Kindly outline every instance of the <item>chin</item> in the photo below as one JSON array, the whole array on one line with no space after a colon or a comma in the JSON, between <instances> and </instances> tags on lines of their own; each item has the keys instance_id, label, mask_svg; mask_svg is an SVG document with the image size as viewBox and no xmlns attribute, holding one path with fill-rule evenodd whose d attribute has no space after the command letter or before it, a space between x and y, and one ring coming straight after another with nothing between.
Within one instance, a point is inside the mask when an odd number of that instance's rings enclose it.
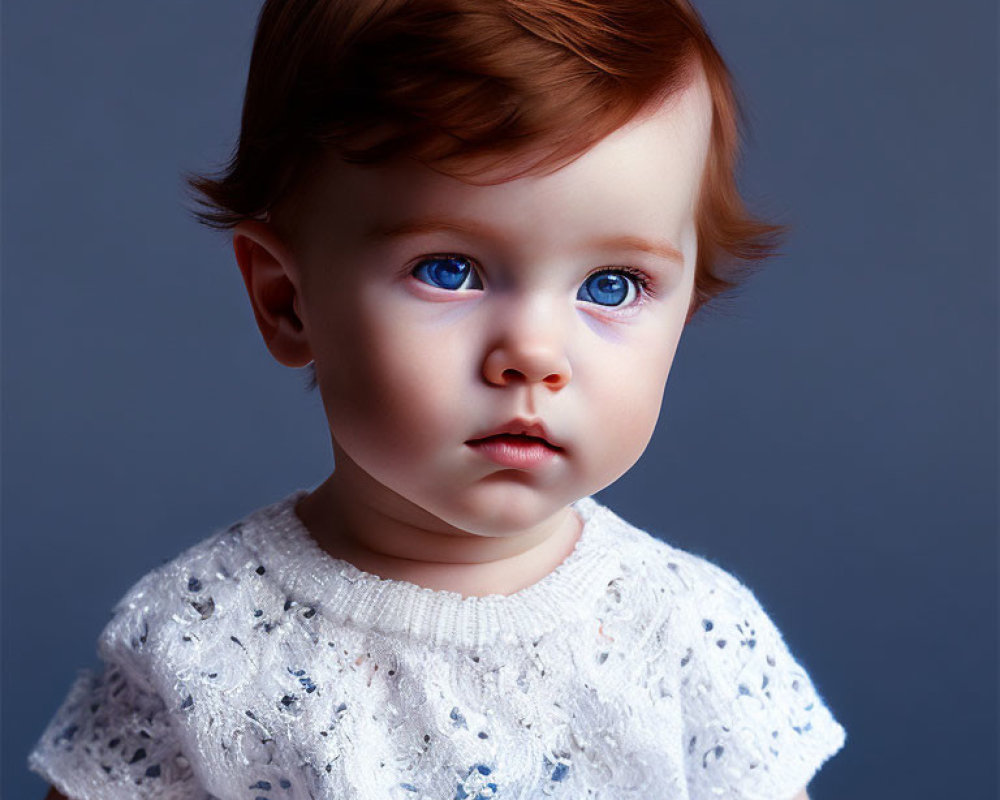
<instances>
[{"instance_id":1,"label":"chin","mask_svg":"<svg viewBox=\"0 0 1000 800\"><path fill-rule=\"evenodd\" d=\"M522 484L508 482L504 485L480 486L468 491L464 498L452 498L437 516L451 525L473 534L498 537L513 534L544 522L565 508L577 498Z\"/></svg>"}]
</instances>

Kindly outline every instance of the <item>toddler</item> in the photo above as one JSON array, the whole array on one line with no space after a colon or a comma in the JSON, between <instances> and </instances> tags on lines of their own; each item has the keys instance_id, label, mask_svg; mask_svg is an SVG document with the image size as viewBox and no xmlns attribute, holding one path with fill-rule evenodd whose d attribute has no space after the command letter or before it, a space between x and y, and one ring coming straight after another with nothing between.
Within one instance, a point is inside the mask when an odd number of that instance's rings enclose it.
<instances>
[{"instance_id":1,"label":"toddler","mask_svg":"<svg viewBox=\"0 0 1000 800\"><path fill-rule=\"evenodd\" d=\"M267 0L261 13L250 68L238 148L225 173L192 179L204 200L203 221L232 231L235 253L265 345L280 364L310 368L325 409L337 468L324 482L259 509L143 577L123 596L99 640L102 671L81 674L30 756L30 766L52 783L52 796L83 800L380 800L805 798L808 782L845 736L751 592L719 567L638 530L590 497L634 465L652 435L671 363L685 323L710 299L735 284L734 266L766 257L778 229L749 217L734 186L738 113L725 67L688 0Z\"/></svg>"}]
</instances>

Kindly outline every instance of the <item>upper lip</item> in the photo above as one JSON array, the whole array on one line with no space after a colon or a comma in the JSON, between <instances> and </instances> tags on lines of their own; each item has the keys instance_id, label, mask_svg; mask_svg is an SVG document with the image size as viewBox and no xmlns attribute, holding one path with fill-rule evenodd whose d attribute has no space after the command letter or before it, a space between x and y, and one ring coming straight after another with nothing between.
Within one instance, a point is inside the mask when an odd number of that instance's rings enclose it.
<instances>
[{"instance_id":1,"label":"upper lip","mask_svg":"<svg viewBox=\"0 0 1000 800\"><path fill-rule=\"evenodd\" d=\"M498 435L522 435L540 439L550 446L556 449L562 449L561 445L552 439L542 420L517 418L468 440L472 442Z\"/></svg>"}]
</instances>

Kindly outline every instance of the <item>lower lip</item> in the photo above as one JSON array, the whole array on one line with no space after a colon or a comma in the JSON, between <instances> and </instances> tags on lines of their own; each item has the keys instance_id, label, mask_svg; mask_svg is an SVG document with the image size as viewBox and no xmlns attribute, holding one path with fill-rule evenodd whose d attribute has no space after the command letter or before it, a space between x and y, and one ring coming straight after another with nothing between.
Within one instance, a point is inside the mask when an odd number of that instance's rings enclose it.
<instances>
[{"instance_id":1,"label":"lower lip","mask_svg":"<svg viewBox=\"0 0 1000 800\"><path fill-rule=\"evenodd\" d=\"M467 442L468 446L480 453L493 462L502 466L517 468L532 468L547 462L554 457L558 451L538 442L511 436L498 436L486 439Z\"/></svg>"}]
</instances>

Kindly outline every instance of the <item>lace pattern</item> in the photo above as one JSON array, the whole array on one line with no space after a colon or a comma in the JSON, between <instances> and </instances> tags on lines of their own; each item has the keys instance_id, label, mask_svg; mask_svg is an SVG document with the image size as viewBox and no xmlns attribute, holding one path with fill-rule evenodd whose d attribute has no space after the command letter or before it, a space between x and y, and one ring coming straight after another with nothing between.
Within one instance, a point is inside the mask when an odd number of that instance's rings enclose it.
<instances>
[{"instance_id":1,"label":"lace pattern","mask_svg":"<svg viewBox=\"0 0 1000 800\"><path fill-rule=\"evenodd\" d=\"M515 595L471 598L371 576L308 545L293 510L300 491L202 542L140 580L122 599L98 643L105 674L80 678L30 757L30 766L77 800L132 798L275 800L346 799L458 800L645 797L773 799L792 796L843 743L845 737L753 595L727 573L696 556L672 548L621 520L589 498L577 504L586 526L576 549L554 573Z\"/></svg>"},{"instance_id":2,"label":"lace pattern","mask_svg":"<svg viewBox=\"0 0 1000 800\"><path fill-rule=\"evenodd\" d=\"M685 654L691 668L684 691L685 755L692 796L760 798L789 797L806 785L818 767L844 743L844 733L827 710L804 669L791 656L780 633L748 589L720 569L704 561L701 569L714 579L699 594L697 605L700 615L690 633L691 647Z\"/></svg>"},{"instance_id":3,"label":"lace pattern","mask_svg":"<svg viewBox=\"0 0 1000 800\"><path fill-rule=\"evenodd\" d=\"M129 679L124 670L117 666L106 666L103 672L81 671L68 696L29 757L29 766L46 777L72 800L122 800L136 798L155 798L165 800L212 800L195 779L189 761L178 745L176 729L160 698Z\"/></svg>"}]
</instances>

